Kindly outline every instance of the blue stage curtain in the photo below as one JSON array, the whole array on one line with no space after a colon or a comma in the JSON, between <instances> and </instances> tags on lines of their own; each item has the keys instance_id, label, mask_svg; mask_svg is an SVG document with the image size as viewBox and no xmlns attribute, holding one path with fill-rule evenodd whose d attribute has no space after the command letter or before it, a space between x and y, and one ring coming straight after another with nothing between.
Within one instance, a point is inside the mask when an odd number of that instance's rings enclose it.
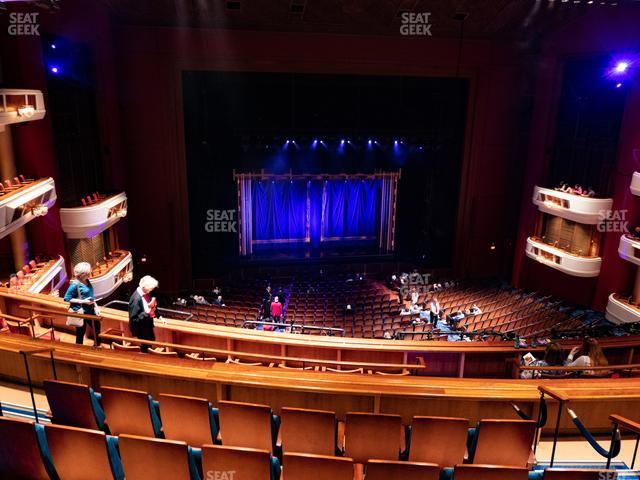
<instances>
[{"instance_id":1,"label":"blue stage curtain","mask_svg":"<svg viewBox=\"0 0 640 480\"><path fill-rule=\"evenodd\" d=\"M323 240L375 240L377 236L377 216L380 193L380 180L360 180L340 180L326 181L324 186L323 205Z\"/></svg>"},{"instance_id":2,"label":"blue stage curtain","mask_svg":"<svg viewBox=\"0 0 640 480\"><path fill-rule=\"evenodd\" d=\"M259 243L273 243L302 242L306 240L307 199L307 182L273 181L254 181L252 187L253 215L253 241Z\"/></svg>"}]
</instances>

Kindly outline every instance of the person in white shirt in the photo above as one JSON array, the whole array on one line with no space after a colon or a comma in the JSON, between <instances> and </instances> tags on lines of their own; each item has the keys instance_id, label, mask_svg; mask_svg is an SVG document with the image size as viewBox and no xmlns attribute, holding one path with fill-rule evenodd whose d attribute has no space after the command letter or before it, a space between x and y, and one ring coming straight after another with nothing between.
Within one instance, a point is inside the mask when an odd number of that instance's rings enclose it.
<instances>
[{"instance_id":1,"label":"person in white shirt","mask_svg":"<svg viewBox=\"0 0 640 480\"><path fill-rule=\"evenodd\" d=\"M416 305L418 302L419 298L419 294L416 289L417 288L413 288L411 292L411 305L412 307Z\"/></svg>"},{"instance_id":2,"label":"person in white shirt","mask_svg":"<svg viewBox=\"0 0 640 480\"><path fill-rule=\"evenodd\" d=\"M438 300L437 297L433 297L430 304L430 321L435 325L436 325L440 315L440 305Z\"/></svg>"},{"instance_id":3,"label":"person in white shirt","mask_svg":"<svg viewBox=\"0 0 640 480\"><path fill-rule=\"evenodd\" d=\"M565 365L571 367L580 367L605 366L609 364L597 340L593 338L588 337L583 340L583 345L580 347L574 347L570 352L567 358ZM592 375L596 372L592 370L584 370L582 374ZM576 356L580 351L580 355Z\"/></svg>"}]
</instances>

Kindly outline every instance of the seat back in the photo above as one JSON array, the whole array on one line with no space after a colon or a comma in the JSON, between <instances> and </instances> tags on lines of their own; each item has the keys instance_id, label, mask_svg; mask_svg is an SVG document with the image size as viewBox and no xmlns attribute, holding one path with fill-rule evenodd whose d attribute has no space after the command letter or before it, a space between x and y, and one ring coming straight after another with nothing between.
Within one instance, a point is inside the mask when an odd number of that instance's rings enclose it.
<instances>
[{"instance_id":1,"label":"seat back","mask_svg":"<svg viewBox=\"0 0 640 480\"><path fill-rule=\"evenodd\" d=\"M271 476L271 456L269 451L249 448L234 447L215 445L207 445L202 447L202 460L203 478L227 478L257 480L268 480ZM230 475L216 475L215 472L226 473ZM229 472L235 472L232 477Z\"/></svg>"},{"instance_id":2,"label":"seat back","mask_svg":"<svg viewBox=\"0 0 640 480\"><path fill-rule=\"evenodd\" d=\"M272 452L273 448L272 425L272 412L270 406L226 401L219 401L219 407L220 427L221 437L223 445L240 447L255 448Z\"/></svg>"},{"instance_id":3,"label":"seat back","mask_svg":"<svg viewBox=\"0 0 640 480\"><path fill-rule=\"evenodd\" d=\"M49 479L47 471L43 462L34 422L6 418L0 416L0 479L17 479L34 480Z\"/></svg>"},{"instance_id":4,"label":"seat back","mask_svg":"<svg viewBox=\"0 0 640 480\"><path fill-rule=\"evenodd\" d=\"M546 480L615 480L618 475L616 470L583 469L571 469L551 468L547 468L544 473L543 479Z\"/></svg>"},{"instance_id":5,"label":"seat back","mask_svg":"<svg viewBox=\"0 0 640 480\"><path fill-rule=\"evenodd\" d=\"M173 440L184 441L190 446L199 448L203 445L213 443L215 439L215 434L211 428L210 405L209 401L205 399L173 395L160 394L159 397L162 421L165 438Z\"/></svg>"},{"instance_id":6,"label":"seat back","mask_svg":"<svg viewBox=\"0 0 640 480\"><path fill-rule=\"evenodd\" d=\"M187 443L181 442L142 437L124 434L119 437L118 444L124 473L127 480L146 480L154 478L165 478L175 480L190 480L191 476L189 466L189 453Z\"/></svg>"},{"instance_id":7,"label":"seat back","mask_svg":"<svg viewBox=\"0 0 640 480\"><path fill-rule=\"evenodd\" d=\"M155 433L151 418L149 395L146 392L103 386L100 391L102 398L101 399L110 433L117 436L123 433L149 437L155 437Z\"/></svg>"},{"instance_id":8,"label":"seat back","mask_svg":"<svg viewBox=\"0 0 640 480\"><path fill-rule=\"evenodd\" d=\"M91 429L101 428L102 426L96 418L96 414L91 392L88 386L84 385L53 380L44 380L44 388L46 395L52 414L52 423Z\"/></svg>"},{"instance_id":9,"label":"seat back","mask_svg":"<svg viewBox=\"0 0 640 480\"><path fill-rule=\"evenodd\" d=\"M345 428L345 455L352 458L357 463L365 463L370 459L398 460L400 451L402 430L401 417L397 415L358 413L347 413Z\"/></svg>"},{"instance_id":10,"label":"seat back","mask_svg":"<svg viewBox=\"0 0 640 480\"><path fill-rule=\"evenodd\" d=\"M47 442L55 470L61 479L70 480L101 480L114 478L109 457L105 432L99 431L59 425L46 425L45 430Z\"/></svg>"},{"instance_id":11,"label":"seat back","mask_svg":"<svg viewBox=\"0 0 640 480\"><path fill-rule=\"evenodd\" d=\"M432 463L379 460L368 460L366 471L366 480L387 480L391 479L414 480L439 480L441 470L439 465Z\"/></svg>"},{"instance_id":12,"label":"seat back","mask_svg":"<svg viewBox=\"0 0 640 480\"><path fill-rule=\"evenodd\" d=\"M336 421L334 412L293 408L281 408L281 439L284 452L297 452L321 455L335 455L336 443Z\"/></svg>"},{"instance_id":13,"label":"seat back","mask_svg":"<svg viewBox=\"0 0 640 480\"><path fill-rule=\"evenodd\" d=\"M453 480L528 480L528 468L515 467L492 465L457 465L454 471Z\"/></svg>"},{"instance_id":14,"label":"seat back","mask_svg":"<svg viewBox=\"0 0 640 480\"><path fill-rule=\"evenodd\" d=\"M416 416L412 419L411 441L409 453L409 460L413 462L426 462L438 464L442 468L451 468L458 464L462 463L465 456L469 419L457 418Z\"/></svg>"},{"instance_id":15,"label":"seat back","mask_svg":"<svg viewBox=\"0 0 640 480\"><path fill-rule=\"evenodd\" d=\"M535 434L536 425L535 421L519 420L480 420L478 427L478 435L473 460L473 464L486 464L522 467L527 466Z\"/></svg>"},{"instance_id":16,"label":"seat back","mask_svg":"<svg viewBox=\"0 0 640 480\"><path fill-rule=\"evenodd\" d=\"M287 480L323 480L327 479L336 480L353 480L354 476L354 464L351 458L340 457L300 453L285 453L283 460L283 477Z\"/></svg>"}]
</instances>

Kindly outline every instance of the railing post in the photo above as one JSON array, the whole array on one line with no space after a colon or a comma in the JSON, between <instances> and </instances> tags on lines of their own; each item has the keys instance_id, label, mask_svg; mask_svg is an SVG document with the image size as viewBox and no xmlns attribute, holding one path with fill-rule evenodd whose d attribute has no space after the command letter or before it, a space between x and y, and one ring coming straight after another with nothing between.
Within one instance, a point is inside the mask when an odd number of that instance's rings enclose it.
<instances>
[{"instance_id":1,"label":"railing post","mask_svg":"<svg viewBox=\"0 0 640 480\"><path fill-rule=\"evenodd\" d=\"M537 420L535 432L535 438L533 451L535 455L537 450L537 446L539 442L539 437L541 432L540 423L542 416L542 406L544 398L544 392L541 392L539 404L539 408Z\"/></svg>"},{"instance_id":2,"label":"railing post","mask_svg":"<svg viewBox=\"0 0 640 480\"><path fill-rule=\"evenodd\" d=\"M50 351L50 356L52 371L54 379L54 380L58 380L54 357L54 350L53 347Z\"/></svg>"},{"instance_id":3,"label":"railing post","mask_svg":"<svg viewBox=\"0 0 640 480\"><path fill-rule=\"evenodd\" d=\"M631 469L633 470L634 468L637 456L638 449L640 445L640 434L638 434L636 438L636 442L634 450L634 456L633 454Z\"/></svg>"},{"instance_id":4,"label":"railing post","mask_svg":"<svg viewBox=\"0 0 640 480\"><path fill-rule=\"evenodd\" d=\"M609 448L609 450L607 455L607 459L606 468L609 469L611 464L613 452L613 448L618 430L618 424L614 422L613 423L612 427L611 442Z\"/></svg>"},{"instance_id":5,"label":"railing post","mask_svg":"<svg viewBox=\"0 0 640 480\"><path fill-rule=\"evenodd\" d=\"M36 422L39 423L39 419L34 394L33 387L27 355L25 351L19 351L23 356L28 383L32 405Z\"/></svg>"}]
</instances>

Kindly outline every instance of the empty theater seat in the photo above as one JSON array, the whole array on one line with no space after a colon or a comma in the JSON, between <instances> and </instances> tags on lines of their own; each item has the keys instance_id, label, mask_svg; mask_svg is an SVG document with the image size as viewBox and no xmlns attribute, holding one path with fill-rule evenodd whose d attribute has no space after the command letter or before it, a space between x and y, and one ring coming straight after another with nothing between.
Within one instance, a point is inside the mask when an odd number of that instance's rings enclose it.
<instances>
[{"instance_id":1,"label":"empty theater seat","mask_svg":"<svg viewBox=\"0 0 640 480\"><path fill-rule=\"evenodd\" d=\"M261 449L273 453L274 446L277 435L279 419L272 412L270 406L227 401L220 401L218 406L219 410L219 423L221 440L223 445Z\"/></svg>"},{"instance_id":2,"label":"empty theater seat","mask_svg":"<svg viewBox=\"0 0 640 480\"><path fill-rule=\"evenodd\" d=\"M456 465L463 463L466 450L469 420L460 418L432 417L418 416L413 418L411 426L411 441L409 449L409 460L416 462L425 462L438 464L442 468L452 468Z\"/></svg>"},{"instance_id":3,"label":"empty theater seat","mask_svg":"<svg viewBox=\"0 0 640 480\"><path fill-rule=\"evenodd\" d=\"M475 443L472 456L474 464L509 465L507 466L523 467L527 466L531 456L536 427L535 421L521 420L491 420L481 420L478 424Z\"/></svg>"},{"instance_id":4,"label":"empty theater seat","mask_svg":"<svg viewBox=\"0 0 640 480\"><path fill-rule=\"evenodd\" d=\"M393 480L397 479L408 480L438 480L440 477L440 466L432 463L393 461L372 459L367 463L365 479L370 480Z\"/></svg>"},{"instance_id":5,"label":"empty theater seat","mask_svg":"<svg viewBox=\"0 0 640 480\"><path fill-rule=\"evenodd\" d=\"M166 439L184 441L192 447L200 447L205 444L215 443L217 433L217 428L214 417L214 411L210 402L206 399L172 395L160 394L159 399L163 430Z\"/></svg>"},{"instance_id":6,"label":"empty theater seat","mask_svg":"<svg viewBox=\"0 0 640 480\"><path fill-rule=\"evenodd\" d=\"M545 480L613 480L617 478L618 473L614 470L581 469L580 469L549 468L545 470L543 478Z\"/></svg>"},{"instance_id":7,"label":"empty theater seat","mask_svg":"<svg viewBox=\"0 0 640 480\"><path fill-rule=\"evenodd\" d=\"M160 437L162 430L160 421L157 411L157 404L148 393L140 391L105 386L100 388L101 401L106 417L106 422L112 435L119 435L123 433L134 435L150 437Z\"/></svg>"},{"instance_id":8,"label":"empty theater seat","mask_svg":"<svg viewBox=\"0 0 640 480\"><path fill-rule=\"evenodd\" d=\"M222 474L227 474L226 478L231 478L227 473L234 472L233 478L238 480L242 479L255 480L277 480L280 475L280 467L278 461L267 450L263 450L250 448L234 447L215 445L207 445L202 447L202 469L204 479L211 478L220 478ZM215 476L215 472L218 472L218 477Z\"/></svg>"},{"instance_id":9,"label":"empty theater seat","mask_svg":"<svg viewBox=\"0 0 640 480\"><path fill-rule=\"evenodd\" d=\"M135 436L123 434L117 439L123 468L126 480L168 479L175 480L199 480L194 452L185 442L181 442Z\"/></svg>"},{"instance_id":10,"label":"empty theater seat","mask_svg":"<svg viewBox=\"0 0 640 480\"><path fill-rule=\"evenodd\" d=\"M89 387L84 385L53 380L44 380L44 388L46 395L52 414L52 423L91 429L99 429L101 430L105 428L105 418L103 410L99 402L99 396Z\"/></svg>"},{"instance_id":11,"label":"empty theater seat","mask_svg":"<svg viewBox=\"0 0 640 480\"><path fill-rule=\"evenodd\" d=\"M0 479L44 480L50 478L47 470L53 474L53 469L47 449L42 426L26 421L0 417Z\"/></svg>"},{"instance_id":12,"label":"empty theater seat","mask_svg":"<svg viewBox=\"0 0 640 480\"><path fill-rule=\"evenodd\" d=\"M336 437L337 433L335 413L326 411L291 408L282 408L281 414L280 438L283 451L289 452L297 452L331 456L336 454Z\"/></svg>"},{"instance_id":13,"label":"empty theater seat","mask_svg":"<svg viewBox=\"0 0 640 480\"><path fill-rule=\"evenodd\" d=\"M117 443L115 437L107 437L105 433L101 431L84 429L58 425L46 425L45 432L48 446L55 470L60 479L67 480L98 480L113 479L120 480L124 478L119 456L117 452Z\"/></svg>"},{"instance_id":14,"label":"empty theater seat","mask_svg":"<svg viewBox=\"0 0 640 480\"><path fill-rule=\"evenodd\" d=\"M353 480L354 476L354 464L351 458L299 453L285 453L283 460L283 480Z\"/></svg>"},{"instance_id":15,"label":"empty theater seat","mask_svg":"<svg viewBox=\"0 0 640 480\"><path fill-rule=\"evenodd\" d=\"M528 480L528 468L491 465L459 465L454 468L453 480Z\"/></svg>"},{"instance_id":16,"label":"empty theater seat","mask_svg":"<svg viewBox=\"0 0 640 480\"><path fill-rule=\"evenodd\" d=\"M370 459L398 460L401 448L402 423L400 415L395 415L360 413L347 413L345 425L345 456L353 458L354 462L364 464Z\"/></svg>"}]
</instances>

